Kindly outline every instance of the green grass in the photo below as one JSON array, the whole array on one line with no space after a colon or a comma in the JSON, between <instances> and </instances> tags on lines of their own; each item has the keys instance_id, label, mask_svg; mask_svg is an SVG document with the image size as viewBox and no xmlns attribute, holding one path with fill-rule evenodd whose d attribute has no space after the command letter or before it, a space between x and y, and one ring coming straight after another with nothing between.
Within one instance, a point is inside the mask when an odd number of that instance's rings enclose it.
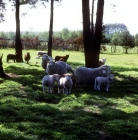
<instances>
[{"instance_id":1,"label":"green grass","mask_svg":"<svg viewBox=\"0 0 138 140\"><path fill-rule=\"evenodd\" d=\"M72 94L68 95L57 95L57 86L55 83L55 94L42 93L42 86L41 82L43 77L45 74L41 66L41 59L35 59L36 53L38 51L32 50L23 51L23 54L28 51L32 55L29 64L23 63L13 63L11 60L8 64L6 61L6 57L8 53L14 53L14 50L10 49L8 50L0 50L0 53L3 53L3 63L4 71L12 78L6 79L0 78L0 139L3 140L107 140L137 140L138 136L137 132L138 128L138 85L137 87L138 79L138 67L137 54L111 54L109 53L101 54L100 57L105 57L107 60L106 64L111 66L112 73L115 73L115 78L109 88L109 93L104 92L103 86L101 92L94 91L93 85L82 88L72 88ZM53 51L53 57L56 55L62 55L69 54L70 56L68 62L74 69L79 66L84 66L84 54L80 52L60 51Z\"/></svg>"}]
</instances>

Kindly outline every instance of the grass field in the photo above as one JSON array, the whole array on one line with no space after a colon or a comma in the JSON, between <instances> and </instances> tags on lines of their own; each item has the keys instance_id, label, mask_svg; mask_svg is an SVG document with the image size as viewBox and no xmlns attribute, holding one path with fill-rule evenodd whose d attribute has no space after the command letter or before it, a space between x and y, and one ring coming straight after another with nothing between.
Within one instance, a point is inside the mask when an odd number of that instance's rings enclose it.
<instances>
[{"instance_id":1,"label":"grass field","mask_svg":"<svg viewBox=\"0 0 138 140\"><path fill-rule=\"evenodd\" d=\"M57 95L57 86L55 83L55 94L42 93L42 79L45 74L41 66L41 59L35 59L36 54L37 51L33 50L23 51L23 55L26 52L30 52L31 56L30 64L22 63L13 63L12 61L6 62L6 57L8 53L14 53L14 50L8 49L10 50L0 50L0 53L3 53L3 66L5 73L12 77L8 79L4 79L0 78L0 140L138 140L138 133L137 135L138 128L138 58L138 54L101 54L100 57L105 57L107 60L106 64L111 66L112 73L115 73L115 78L109 88L109 93L104 92L103 86L101 92L94 91L93 85L82 88L72 88L72 94L68 95ZM71 65L75 69L76 67L84 65L84 54L81 52L57 51L53 51L53 57L56 55L62 55L69 54L70 56L67 63Z\"/></svg>"}]
</instances>

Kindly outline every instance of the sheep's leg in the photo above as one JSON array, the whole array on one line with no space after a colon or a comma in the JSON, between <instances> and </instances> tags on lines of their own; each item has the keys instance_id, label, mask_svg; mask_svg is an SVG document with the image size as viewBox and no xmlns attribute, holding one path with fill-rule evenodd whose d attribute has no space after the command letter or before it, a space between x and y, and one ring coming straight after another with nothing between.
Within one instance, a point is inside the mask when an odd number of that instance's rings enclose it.
<instances>
[{"instance_id":1,"label":"sheep's leg","mask_svg":"<svg viewBox=\"0 0 138 140\"><path fill-rule=\"evenodd\" d=\"M69 94L71 94L71 91L72 87L70 87L69 90Z\"/></svg>"},{"instance_id":2,"label":"sheep's leg","mask_svg":"<svg viewBox=\"0 0 138 140\"><path fill-rule=\"evenodd\" d=\"M97 88L98 91L100 91L100 87L101 85L102 84L98 83Z\"/></svg>"},{"instance_id":3,"label":"sheep's leg","mask_svg":"<svg viewBox=\"0 0 138 140\"><path fill-rule=\"evenodd\" d=\"M95 82L94 87L94 89L97 90L97 87Z\"/></svg>"},{"instance_id":4,"label":"sheep's leg","mask_svg":"<svg viewBox=\"0 0 138 140\"><path fill-rule=\"evenodd\" d=\"M95 78L94 89L97 90L97 82Z\"/></svg>"},{"instance_id":5,"label":"sheep's leg","mask_svg":"<svg viewBox=\"0 0 138 140\"><path fill-rule=\"evenodd\" d=\"M107 84L105 89L106 91L107 92L108 92L109 84Z\"/></svg>"},{"instance_id":6,"label":"sheep's leg","mask_svg":"<svg viewBox=\"0 0 138 140\"><path fill-rule=\"evenodd\" d=\"M45 92L45 86L43 84L43 92Z\"/></svg>"},{"instance_id":7,"label":"sheep's leg","mask_svg":"<svg viewBox=\"0 0 138 140\"><path fill-rule=\"evenodd\" d=\"M68 89L66 87L64 90L65 95L66 94L68 94Z\"/></svg>"},{"instance_id":8,"label":"sheep's leg","mask_svg":"<svg viewBox=\"0 0 138 140\"><path fill-rule=\"evenodd\" d=\"M60 94L60 88L58 88L58 94Z\"/></svg>"},{"instance_id":9,"label":"sheep's leg","mask_svg":"<svg viewBox=\"0 0 138 140\"><path fill-rule=\"evenodd\" d=\"M54 93L54 89L52 85L51 89L51 93Z\"/></svg>"},{"instance_id":10,"label":"sheep's leg","mask_svg":"<svg viewBox=\"0 0 138 140\"><path fill-rule=\"evenodd\" d=\"M48 93L50 93L50 86L48 86Z\"/></svg>"}]
</instances>

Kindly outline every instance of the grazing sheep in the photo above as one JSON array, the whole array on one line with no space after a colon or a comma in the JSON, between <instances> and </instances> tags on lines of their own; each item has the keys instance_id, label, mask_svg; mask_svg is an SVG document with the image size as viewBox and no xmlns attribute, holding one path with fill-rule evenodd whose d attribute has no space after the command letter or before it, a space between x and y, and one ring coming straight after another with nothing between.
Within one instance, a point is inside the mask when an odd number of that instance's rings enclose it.
<instances>
[{"instance_id":1,"label":"grazing sheep","mask_svg":"<svg viewBox=\"0 0 138 140\"><path fill-rule=\"evenodd\" d=\"M28 52L24 55L24 59L27 63L28 65L28 63L31 58L30 53Z\"/></svg>"},{"instance_id":2,"label":"grazing sheep","mask_svg":"<svg viewBox=\"0 0 138 140\"><path fill-rule=\"evenodd\" d=\"M108 76L106 75L110 74L111 70L110 71L110 66L104 65L103 66L96 68L79 67L74 71L74 73L76 81L75 86L77 86L77 84L90 84L94 83L95 78L99 76Z\"/></svg>"},{"instance_id":3,"label":"grazing sheep","mask_svg":"<svg viewBox=\"0 0 138 140\"><path fill-rule=\"evenodd\" d=\"M56 80L56 82L58 82L60 78L60 75L56 74L52 74L54 75L47 75L43 77L42 82L43 92L45 92L45 86L48 86L48 93L51 93L49 92L54 93L53 87ZM50 90L51 90L51 91L50 92Z\"/></svg>"},{"instance_id":4,"label":"grazing sheep","mask_svg":"<svg viewBox=\"0 0 138 140\"><path fill-rule=\"evenodd\" d=\"M7 62L8 64L9 60L13 60L15 62L17 58L17 53L13 54L8 54L7 57Z\"/></svg>"},{"instance_id":5,"label":"grazing sheep","mask_svg":"<svg viewBox=\"0 0 138 140\"><path fill-rule=\"evenodd\" d=\"M70 55L65 55L67 56L55 56L55 62L58 61L62 61L66 62L68 60L69 56Z\"/></svg>"},{"instance_id":6,"label":"grazing sheep","mask_svg":"<svg viewBox=\"0 0 138 140\"><path fill-rule=\"evenodd\" d=\"M99 76L95 78L95 80L94 89L100 91L100 88L101 84L105 84L106 86L105 90L107 91L105 92L108 92L109 84L113 81L114 75L112 74L108 75L110 76L104 77Z\"/></svg>"},{"instance_id":7,"label":"grazing sheep","mask_svg":"<svg viewBox=\"0 0 138 140\"><path fill-rule=\"evenodd\" d=\"M47 54L47 53L43 51L39 51L38 53L37 51L37 55L36 58L42 57L44 55L42 54Z\"/></svg>"},{"instance_id":8,"label":"grazing sheep","mask_svg":"<svg viewBox=\"0 0 138 140\"><path fill-rule=\"evenodd\" d=\"M71 67L71 66L62 61L57 61L55 62L51 60L51 61L48 62L47 65L46 71L48 75L50 75L56 73L60 75L62 75L68 72L72 72L70 73L74 74L74 72Z\"/></svg>"},{"instance_id":9,"label":"grazing sheep","mask_svg":"<svg viewBox=\"0 0 138 140\"><path fill-rule=\"evenodd\" d=\"M42 64L41 62L42 68L46 70L48 60L49 61L54 59L46 54L45 53L42 57ZM54 74L54 73L53 72L53 74Z\"/></svg>"},{"instance_id":10,"label":"grazing sheep","mask_svg":"<svg viewBox=\"0 0 138 140\"><path fill-rule=\"evenodd\" d=\"M58 82L58 94L60 94L60 91L63 90L63 93L70 94L71 92L72 87L73 83L71 78L72 76L72 74L66 73L68 74L63 74L65 77L60 78Z\"/></svg>"},{"instance_id":11,"label":"grazing sheep","mask_svg":"<svg viewBox=\"0 0 138 140\"><path fill-rule=\"evenodd\" d=\"M103 58L99 59L99 66L105 65L106 59L107 58Z\"/></svg>"}]
</instances>

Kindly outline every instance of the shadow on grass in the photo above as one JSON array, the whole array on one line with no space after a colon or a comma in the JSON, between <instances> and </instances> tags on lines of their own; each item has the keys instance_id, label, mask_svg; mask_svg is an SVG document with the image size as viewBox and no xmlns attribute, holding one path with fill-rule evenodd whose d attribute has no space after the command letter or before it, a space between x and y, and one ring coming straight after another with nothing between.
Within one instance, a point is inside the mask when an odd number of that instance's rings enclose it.
<instances>
[{"instance_id":1,"label":"shadow on grass","mask_svg":"<svg viewBox=\"0 0 138 140\"><path fill-rule=\"evenodd\" d=\"M73 106L72 102L74 102L74 98L68 99L61 103L62 105L67 104L67 101L70 102L70 107L63 108L59 110L56 105L55 107L44 103L40 104L37 102L31 101L24 99L9 98L7 101L3 101L2 105L0 107L1 112L0 113L0 120L3 125L3 129L0 130L0 138L4 137L4 135L6 139L23 139L28 140L37 139L35 140L42 139L46 139L50 140L53 139L57 140L62 139L71 140L69 139L81 140L85 139L104 140L109 139L113 140L122 139L138 139L137 132L137 126L134 119L131 120L131 116L133 118L137 116L138 112L133 113L129 113L129 114L115 108L115 104L111 102L101 105L100 103L98 106L96 102L91 102L87 108L86 106L88 102L86 102L85 106ZM99 108L96 113L94 109L90 108L90 104L92 106L96 106ZM16 133L16 138L14 137Z\"/></svg>"},{"instance_id":2,"label":"shadow on grass","mask_svg":"<svg viewBox=\"0 0 138 140\"><path fill-rule=\"evenodd\" d=\"M58 140L62 139L71 140L104 140L108 139L112 140L125 139L138 139L137 130L137 121L138 111L131 113L131 109L138 104L137 93L138 89L137 86L138 80L136 77L128 76L119 73L121 72L128 71L125 68L115 67L112 68L115 75L115 79L111 84L109 88L109 92L107 94L104 90L104 86L103 85L100 92L94 91L93 85L86 86L81 88L77 88L73 87L71 95L57 95L57 85L55 85L55 94L49 94L42 92L42 84L41 82L44 75L45 75L43 69L34 68L34 66L29 67L27 64L27 67L13 66L8 66L6 70L7 73L11 73L17 75L6 80L0 79L1 88L0 101L0 129L0 139L11 139L36 140L43 139L52 140L50 139ZM119 105L118 100L120 99L125 100L124 103L128 102L133 106L130 108L130 114L123 111L126 106L119 109ZM70 63L74 68L79 65L82 65L82 63ZM138 70L133 68L129 71L136 71ZM119 103L123 105L123 102Z\"/></svg>"}]
</instances>

